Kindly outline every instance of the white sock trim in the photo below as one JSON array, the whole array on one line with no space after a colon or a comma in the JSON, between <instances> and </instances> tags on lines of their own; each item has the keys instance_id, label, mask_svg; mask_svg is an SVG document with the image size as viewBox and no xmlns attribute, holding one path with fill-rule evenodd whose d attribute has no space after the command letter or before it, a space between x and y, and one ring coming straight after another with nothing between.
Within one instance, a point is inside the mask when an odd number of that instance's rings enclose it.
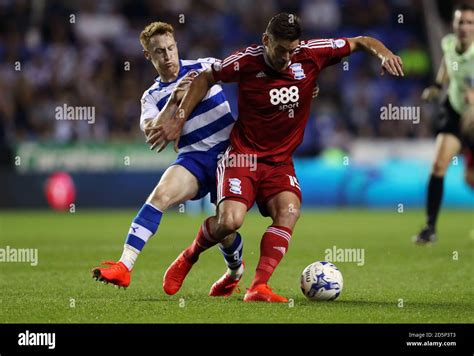
<instances>
[{"instance_id":1,"label":"white sock trim","mask_svg":"<svg viewBox=\"0 0 474 356\"><path fill-rule=\"evenodd\" d=\"M128 234L134 235L142 240L146 243L150 237L154 235L153 232L152 232L145 227L141 225L136 223L132 223L129 230Z\"/></svg>"},{"instance_id":2,"label":"white sock trim","mask_svg":"<svg viewBox=\"0 0 474 356\"><path fill-rule=\"evenodd\" d=\"M241 277L244 271L243 263L236 269L232 269L228 268L226 273L231 277L231 278L236 279Z\"/></svg>"},{"instance_id":3,"label":"white sock trim","mask_svg":"<svg viewBox=\"0 0 474 356\"><path fill-rule=\"evenodd\" d=\"M140 251L131 246L125 243L122 255L119 261L123 263L127 268L130 272L132 270Z\"/></svg>"}]
</instances>

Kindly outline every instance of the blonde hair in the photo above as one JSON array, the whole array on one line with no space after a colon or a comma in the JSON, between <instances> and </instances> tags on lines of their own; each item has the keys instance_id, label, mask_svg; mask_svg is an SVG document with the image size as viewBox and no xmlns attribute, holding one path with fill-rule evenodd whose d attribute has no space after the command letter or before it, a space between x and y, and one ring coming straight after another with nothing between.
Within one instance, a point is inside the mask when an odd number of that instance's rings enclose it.
<instances>
[{"instance_id":1,"label":"blonde hair","mask_svg":"<svg viewBox=\"0 0 474 356\"><path fill-rule=\"evenodd\" d=\"M174 30L171 24L161 22L152 22L146 26L140 35L140 42L144 49L147 49L149 45L151 37L155 35L162 35L168 33L174 36Z\"/></svg>"}]
</instances>

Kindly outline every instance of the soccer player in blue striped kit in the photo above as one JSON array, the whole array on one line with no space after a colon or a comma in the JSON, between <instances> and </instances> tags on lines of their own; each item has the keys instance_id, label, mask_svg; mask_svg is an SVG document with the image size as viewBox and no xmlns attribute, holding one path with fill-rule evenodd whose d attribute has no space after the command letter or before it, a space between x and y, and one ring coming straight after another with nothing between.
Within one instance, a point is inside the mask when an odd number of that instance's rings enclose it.
<instances>
[{"instance_id":1,"label":"soccer player in blue striped kit","mask_svg":"<svg viewBox=\"0 0 474 356\"><path fill-rule=\"evenodd\" d=\"M230 107L220 85L214 85L193 112L184 126L179 142L174 145L179 153L175 162L167 169L133 221L126 239L122 256L117 262L109 261L103 262L107 267L97 267L92 270L93 278L125 288L129 286L133 267L139 254L151 236L157 232L163 213L171 206L190 200L200 199L211 192L211 200L215 200L216 190L215 172L219 155L228 147L230 133L235 121L230 111ZM195 75L200 71L207 69L216 60L212 58L193 60L180 60L172 26L162 22L152 22L141 32L140 39L145 57L153 64L158 73L155 83L145 91L141 99L142 108L140 122L140 127L145 133L152 149L163 150L167 143L156 145L163 133L157 128L162 122L173 119L180 102ZM237 232L228 236L219 246L228 267L226 272L211 288L209 296L230 296L235 289L243 273L242 253L243 245L241 235ZM204 250L209 246L195 246ZM165 287L165 293L174 294L174 290L168 292Z\"/></svg>"}]
</instances>

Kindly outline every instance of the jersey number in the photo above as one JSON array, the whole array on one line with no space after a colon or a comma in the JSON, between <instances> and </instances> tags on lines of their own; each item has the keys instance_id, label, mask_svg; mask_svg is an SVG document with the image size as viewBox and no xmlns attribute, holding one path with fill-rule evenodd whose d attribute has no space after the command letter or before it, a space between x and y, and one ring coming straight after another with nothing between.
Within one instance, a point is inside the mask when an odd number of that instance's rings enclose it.
<instances>
[{"instance_id":1,"label":"jersey number","mask_svg":"<svg viewBox=\"0 0 474 356\"><path fill-rule=\"evenodd\" d=\"M286 86L279 89L274 88L270 90L269 95L270 93L270 100L271 104L275 105L282 104L286 104L289 102L297 102L299 99L299 90L297 86L292 86L288 88Z\"/></svg>"}]
</instances>

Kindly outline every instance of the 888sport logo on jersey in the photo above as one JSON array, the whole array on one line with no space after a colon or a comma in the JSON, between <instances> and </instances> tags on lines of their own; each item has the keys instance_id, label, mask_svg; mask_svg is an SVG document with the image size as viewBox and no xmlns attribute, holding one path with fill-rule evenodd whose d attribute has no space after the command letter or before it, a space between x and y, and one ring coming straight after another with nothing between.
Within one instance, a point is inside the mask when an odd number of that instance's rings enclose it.
<instances>
[{"instance_id":1,"label":"888sport logo on jersey","mask_svg":"<svg viewBox=\"0 0 474 356\"><path fill-rule=\"evenodd\" d=\"M279 105L279 110L283 111L293 109L298 107L299 93L299 88L296 86L291 86L289 87L274 88L269 91L270 101L271 105Z\"/></svg>"}]
</instances>

